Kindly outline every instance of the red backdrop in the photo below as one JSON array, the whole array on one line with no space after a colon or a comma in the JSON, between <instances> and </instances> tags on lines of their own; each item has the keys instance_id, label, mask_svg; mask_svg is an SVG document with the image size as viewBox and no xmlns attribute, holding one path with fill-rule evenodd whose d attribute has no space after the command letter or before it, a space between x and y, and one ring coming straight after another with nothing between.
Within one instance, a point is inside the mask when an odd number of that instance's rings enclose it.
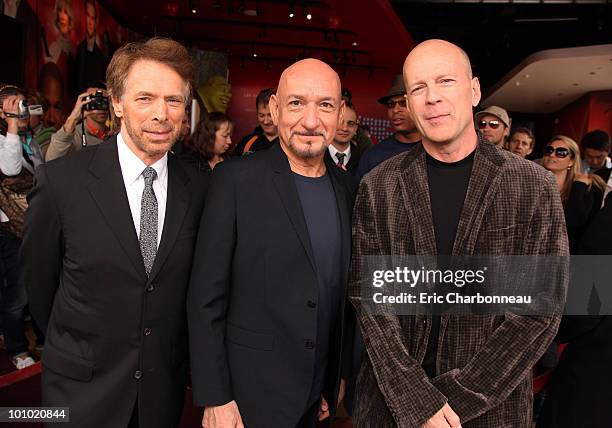
<instances>
[{"instance_id":1,"label":"red backdrop","mask_svg":"<svg viewBox=\"0 0 612 428\"><path fill-rule=\"evenodd\" d=\"M270 64L270 69L264 61L250 60L243 63L236 59L231 58L229 64L230 74L230 82L232 86L232 97L228 111L229 115L235 120L234 138L239 139L253 130L257 124L255 103L255 99L260 90L267 87L275 87L284 68L279 64ZM353 95L353 101L357 109L359 116L387 121L386 109L377 102L378 98L386 94L393 78L393 74L388 72L376 71L371 75L369 70L350 69L344 75L338 70L341 77L343 87L350 89ZM397 74L402 72L398 69Z\"/></svg>"}]
</instances>

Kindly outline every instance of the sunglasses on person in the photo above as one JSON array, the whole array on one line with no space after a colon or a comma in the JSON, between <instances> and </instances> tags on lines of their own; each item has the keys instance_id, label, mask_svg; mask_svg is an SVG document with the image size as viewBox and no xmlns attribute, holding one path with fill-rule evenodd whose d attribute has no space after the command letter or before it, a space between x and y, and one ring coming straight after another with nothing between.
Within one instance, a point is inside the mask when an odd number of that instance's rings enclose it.
<instances>
[{"instance_id":1,"label":"sunglasses on person","mask_svg":"<svg viewBox=\"0 0 612 428\"><path fill-rule=\"evenodd\" d=\"M405 99L401 99L399 100L390 100L386 102L386 105L388 109L392 109L396 107L394 106L399 106L403 108L406 108L407 104Z\"/></svg>"},{"instance_id":2,"label":"sunglasses on person","mask_svg":"<svg viewBox=\"0 0 612 428\"><path fill-rule=\"evenodd\" d=\"M544 150L544 154L547 156L552 156L553 152L557 158L565 158L569 155L571 155L571 151L567 148L561 147L546 146Z\"/></svg>"},{"instance_id":3,"label":"sunglasses on person","mask_svg":"<svg viewBox=\"0 0 612 428\"><path fill-rule=\"evenodd\" d=\"M483 129L487 127L487 123L491 129L498 129L501 124L502 123L498 120L488 120L490 121L484 120L479 120L478 125L479 129Z\"/></svg>"}]
</instances>

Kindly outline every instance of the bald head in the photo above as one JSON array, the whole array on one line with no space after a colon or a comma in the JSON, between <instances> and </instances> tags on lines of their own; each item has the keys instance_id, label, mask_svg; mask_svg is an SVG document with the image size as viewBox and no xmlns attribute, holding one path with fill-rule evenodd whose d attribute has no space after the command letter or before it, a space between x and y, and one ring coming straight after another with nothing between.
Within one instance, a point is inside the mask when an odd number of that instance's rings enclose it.
<instances>
[{"instance_id":1,"label":"bald head","mask_svg":"<svg viewBox=\"0 0 612 428\"><path fill-rule=\"evenodd\" d=\"M442 40L432 39L417 45L406 58L403 69L407 101L416 124L423 137L423 145L432 144L439 147L450 145L455 146L465 144L473 146L477 139L473 122L473 108L480 102L480 86L477 78L473 78L470 61L465 51L452 43Z\"/></svg>"},{"instance_id":2,"label":"bald head","mask_svg":"<svg viewBox=\"0 0 612 428\"><path fill-rule=\"evenodd\" d=\"M404 72L411 63L419 60L424 56L428 56L433 55L441 57L446 60L451 61L461 66L466 72L470 79L472 78L472 71L470 59L467 54L463 49L456 45L447 41L439 39L430 39L418 44L410 53L407 57L404 64Z\"/></svg>"},{"instance_id":3,"label":"bald head","mask_svg":"<svg viewBox=\"0 0 612 428\"><path fill-rule=\"evenodd\" d=\"M281 75L277 89L277 93L270 98L270 112L275 125L277 125L281 146L290 158L311 159L322 162L324 152L332 141L343 112L344 104L341 97L341 84L338 74L328 65L320 60L312 59L305 59L295 63L286 69Z\"/></svg>"},{"instance_id":4,"label":"bald head","mask_svg":"<svg viewBox=\"0 0 612 428\"><path fill-rule=\"evenodd\" d=\"M300 79L304 77L304 76L318 78L333 84L337 87L339 97L341 97L341 85L339 76L329 65L319 60L311 58L307 58L296 62L284 70L280 77L278 86L277 87L277 95L280 95L286 89L288 81L296 78Z\"/></svg>"}]
</instances>

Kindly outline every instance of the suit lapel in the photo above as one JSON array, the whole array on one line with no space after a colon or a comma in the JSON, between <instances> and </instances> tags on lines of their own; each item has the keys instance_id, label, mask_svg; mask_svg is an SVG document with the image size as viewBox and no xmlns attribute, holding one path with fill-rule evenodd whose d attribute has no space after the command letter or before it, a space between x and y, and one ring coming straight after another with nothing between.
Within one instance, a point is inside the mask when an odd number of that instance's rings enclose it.
<instances>
[{"instance_id":1,"label":"suit lapel","mask_svg":"<svg viewBox=\"0 0 612 428\"><path fill-rule=\"evenodd\" d=\"M316 272L316 266L314 259L312 247L307 227L298 193L287 158L279 144L270 148L271 154L271 167L274 173L273 182L288 216L297 234L308 257L314 271Z\"/></svg>"},{"instance_id":2,"label":"suit lapel","mask_svg":"<svg viewBox=\"0 0 612 428\"><path fill-rule=\"evenodd\" d=\"M499 153L498 149L489 143L480 141L477 146L471 175L457 230L453 247L453 255L472 255L478 233L486 210L494 198L502 178L501 169L504 159Z\"/></svg>"},{"instance_id":3,"label":"suit lapel","mask_svg":"<svg viewBox=\"0 0 612 428\"><path fill-rule=\"evenodd\" d=\"M116 137L98 146L90 167L90 172L96 179L87 188L116 238L127 255L132 265L141 277L146 278L146 273L144 267L138 239L135 229L131 213L119 162L117 149Z\"/></svg>"},{"instance_id":4,"label":"suit lapel","mask_svg":"<svg viewBox=\"0 0 612 428\"><path fill-rule=\"evenodd\" d=\"M163 230L160 243L149 278L149 282L153 280L160 270L168 256L175 242L181 227L190 202L190 195L188 188L189 178L175 157L169 153L168 158L168 193Z\"/></svg>"},{"instance_id":5,"label":"suit lapel","mask_svg":"<svg viewBox=\"0 0 612 428\"><path fill-rule=\"evenodd\" d=\"M437 252L429 192L427 169L425 151L420 143L411 150L408 153L400 165L401 172L398 176L401 193L401 197L406 210L406 214L408 218L408 223L414 238L415 248L407 250L414 250L416 255L435 255ZM396 233L402 233L400 230Z\"/></svg>"}]
</instances>

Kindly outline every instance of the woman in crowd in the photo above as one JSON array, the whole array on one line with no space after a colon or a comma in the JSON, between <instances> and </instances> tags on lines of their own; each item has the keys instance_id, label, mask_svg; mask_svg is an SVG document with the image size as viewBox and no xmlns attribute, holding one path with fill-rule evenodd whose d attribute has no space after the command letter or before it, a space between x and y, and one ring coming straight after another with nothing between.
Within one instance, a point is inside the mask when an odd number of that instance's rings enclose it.
<instances>
[{"instance_id":1,"label":"woman in crowd","mask_svg":"<svg viewBox=\"0 0 612 428\"><path fill-rule=\"evenodd\" d=\"M217 164L229 158L235 146L231 139L233 131L233 123L230 117L224 113L218 112L213 112L206 115L201 121L197 127L193 135L186 140L185 145L185 153L181 154L181 159L194 165L198 170L210 173Z\"/></svg>"},{"instance_id":2,"label":"woman in crowd","mask_svg":"<svg viewBox=\"0 0 612 428\"><path fill-rule=\"evenodd\" d=\"M612 252L612 194L609 194L603 207L585 231L579 247L580 254L589 254L589 258L575 276L570 285L569 299L578 294L585 303L589 295L587 310L571 310L572 315L564 315L557 337L559 343L568 343L551 378L537 428L572 428L576 427L607 428L611 426L609 414L609 391L612 380L612 316L610 316L611 292L609 286L610 268L605 266L601 256L608 259ZM596 255L598 259L591 259Z\"/></svg>"},{"instance_id":3,"label":"woman in crowd","mask_svg":"<svg viewBox=\"0 0 612 428\"><path fill-rule=\"evenodd\" d=\"M605 184L601 178L593 174L582 174L580 152L577 143L567 136L560 135L552 138L544 149L543 167L554 173L559 188L564 209L570 245L570 252L574 255L583 232L599 210L603 196Z\"/></svg>"}]
</instances>

